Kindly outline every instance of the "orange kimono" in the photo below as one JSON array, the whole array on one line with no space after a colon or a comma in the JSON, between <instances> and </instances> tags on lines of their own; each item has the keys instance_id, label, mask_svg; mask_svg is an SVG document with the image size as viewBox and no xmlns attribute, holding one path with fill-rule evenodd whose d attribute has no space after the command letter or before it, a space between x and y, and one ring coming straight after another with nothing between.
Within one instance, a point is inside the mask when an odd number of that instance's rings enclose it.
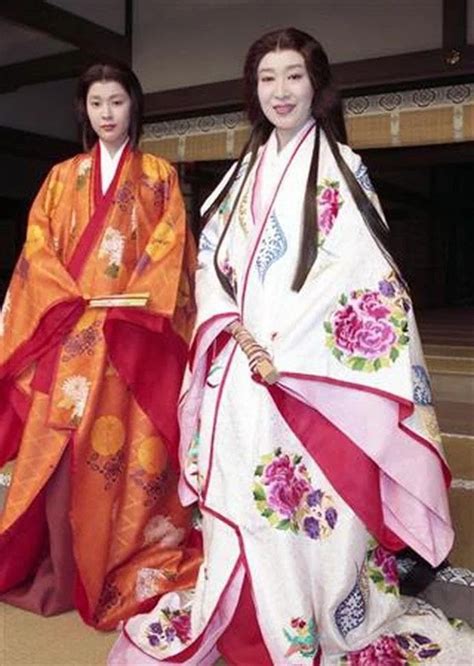
<instances>
[{"instance_id":1,"label":"orange kimono","mask_svg":"<svg viewBox=\"0 0 474 666\"><path fill-rule=\"evenodd\" d=\"M55 590L41 593L36 610L49 614L75 605L86 622L102 629L113 629L119 621L152 606L164 591L192 587L200 560L199 549L190 546L190 511L182 508L177 496L176 453L178 436L176 406L194 315L192 284L195 258L194 247L186 229L185 212L175 171L166 161L125 147L113 181L104 196L100 189L100 145L89 154L82 154L52 168L33 205L29 220L27 238L0 315L0 466L15 458L14 474L0 522L0 596L13 603L27 595L40 571L63 598L57 605L49 599ZM127 294L125 300L105 299Z\"/></svg>"}]
</instances>

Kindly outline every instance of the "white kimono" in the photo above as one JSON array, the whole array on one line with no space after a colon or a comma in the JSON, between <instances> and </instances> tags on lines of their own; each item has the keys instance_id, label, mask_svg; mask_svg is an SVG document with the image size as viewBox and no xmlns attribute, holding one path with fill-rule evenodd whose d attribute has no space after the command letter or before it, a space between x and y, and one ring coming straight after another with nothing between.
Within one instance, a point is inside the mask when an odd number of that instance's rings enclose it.
<instances>
[{"instance_id":1,"label":"white kimono","mask_svg":"<svg viewBox=\"0 0 474 666\"><path fill-rule=\"evenodd\" d=\"M400 597L394 551L407 544L435 566L447 556L453 542L446 491L449 480L432 405L431 392L409 296L375 243L336 164L325 136L321 134L318 181L315 191L318 205L319 255L300 293L291 290L299 253L304 194L315 135L312 121L279 153L274 132L249 176L218 257L219 264L233 288L234 299L223 290L213 265L217 243L240 185L245 162L228 198L206 226L201 237L197 283L198 318L191 359L180 408L182 476L180 486L182 503L200 502L205 556L195 590L165 595L151 613L130 619L111 655L109 664L143 666L177 657L183 664L212 664L218 655L214 646L233 616L245 576L249 576L260 629L274 664L416 664L472 664L472 632L453 628L442 614L421 601ZM252 377L245 354L224 329L237 318L269 352L281 378L272 388ZM375 205L379 206L361 158L341 144L341 154Z\"/></svg>"}]
</instances>

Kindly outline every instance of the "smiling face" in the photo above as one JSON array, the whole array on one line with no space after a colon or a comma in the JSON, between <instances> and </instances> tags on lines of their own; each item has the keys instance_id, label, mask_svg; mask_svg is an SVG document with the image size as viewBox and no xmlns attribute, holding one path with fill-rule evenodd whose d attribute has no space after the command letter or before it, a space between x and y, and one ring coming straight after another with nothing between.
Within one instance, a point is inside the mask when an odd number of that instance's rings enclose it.
<instances>
[{"instance_id":1,"label":"smiling face","mask_svg":"<svg viewBox=\"0 0 474 666\"><path fill-rule=\"evenodd\" d=\"M121 84L113 80L95 81L90 87L87 93L86 105L88 118L93 129L112 155L120 148L128 135L130 124L131 98Z\"/></svg>"},{"instance_id":2,"label":"smiling face","mask_svg":"<svg viewBox=\"0 0 474 666\"><path fill-rule=\"evenodd\" d=\"M299 52L292 50L278 50L267 53L260 61L257 72L258 80L258 97L261 108L265 116L276 129L280 149L290 141L311 117L311 106L314 93L303 56Z\"/></svg>"}]
</instances>

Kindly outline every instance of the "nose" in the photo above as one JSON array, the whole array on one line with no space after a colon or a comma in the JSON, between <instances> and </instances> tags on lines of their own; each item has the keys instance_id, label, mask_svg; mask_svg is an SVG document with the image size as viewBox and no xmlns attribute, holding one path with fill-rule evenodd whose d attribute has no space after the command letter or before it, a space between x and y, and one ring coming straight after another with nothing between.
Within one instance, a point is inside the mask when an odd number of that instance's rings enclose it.
<instances>
[{"instance_id":1,"label":"nose","mask_svg":"<svg viewBox=\"0 0 474 666\"><path fill-rule=\"evenodd\" d=\"M286 97L288 93L286 83L286 81L284 77L278 77L275 82L275 89L274 93L277 98L281 99Z\"/></svg>"},{"instance_id":2,"label":"nose","mask_svg":"<svg viewBox=\"0 0 474 666\"><path fill-rule=\"evenodd\" d=\"M107 119L109 119L111 116L111 108L109 104L105 104L102 106L101 113L102 118Z\"/></svg>"}]
</instances>

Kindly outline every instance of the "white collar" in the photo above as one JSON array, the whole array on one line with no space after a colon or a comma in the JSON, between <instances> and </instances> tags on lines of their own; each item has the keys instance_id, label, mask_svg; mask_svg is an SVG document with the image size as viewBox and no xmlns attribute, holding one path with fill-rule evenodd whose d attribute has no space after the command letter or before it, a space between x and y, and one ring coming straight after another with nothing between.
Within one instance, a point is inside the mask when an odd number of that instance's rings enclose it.
<instances>
[{"instance_id":1,"label":"white collar","mask_svg":"<svg viewBox=\"0 0 474 666\"><path fill-rule=\"evenodd\" d=\"M104 143L100 139L101 173L101 184L102 194L106 193L115 175L119 161L126 146L129 140L128 136L112 158Z\"/></svg>"}]
</instances>

